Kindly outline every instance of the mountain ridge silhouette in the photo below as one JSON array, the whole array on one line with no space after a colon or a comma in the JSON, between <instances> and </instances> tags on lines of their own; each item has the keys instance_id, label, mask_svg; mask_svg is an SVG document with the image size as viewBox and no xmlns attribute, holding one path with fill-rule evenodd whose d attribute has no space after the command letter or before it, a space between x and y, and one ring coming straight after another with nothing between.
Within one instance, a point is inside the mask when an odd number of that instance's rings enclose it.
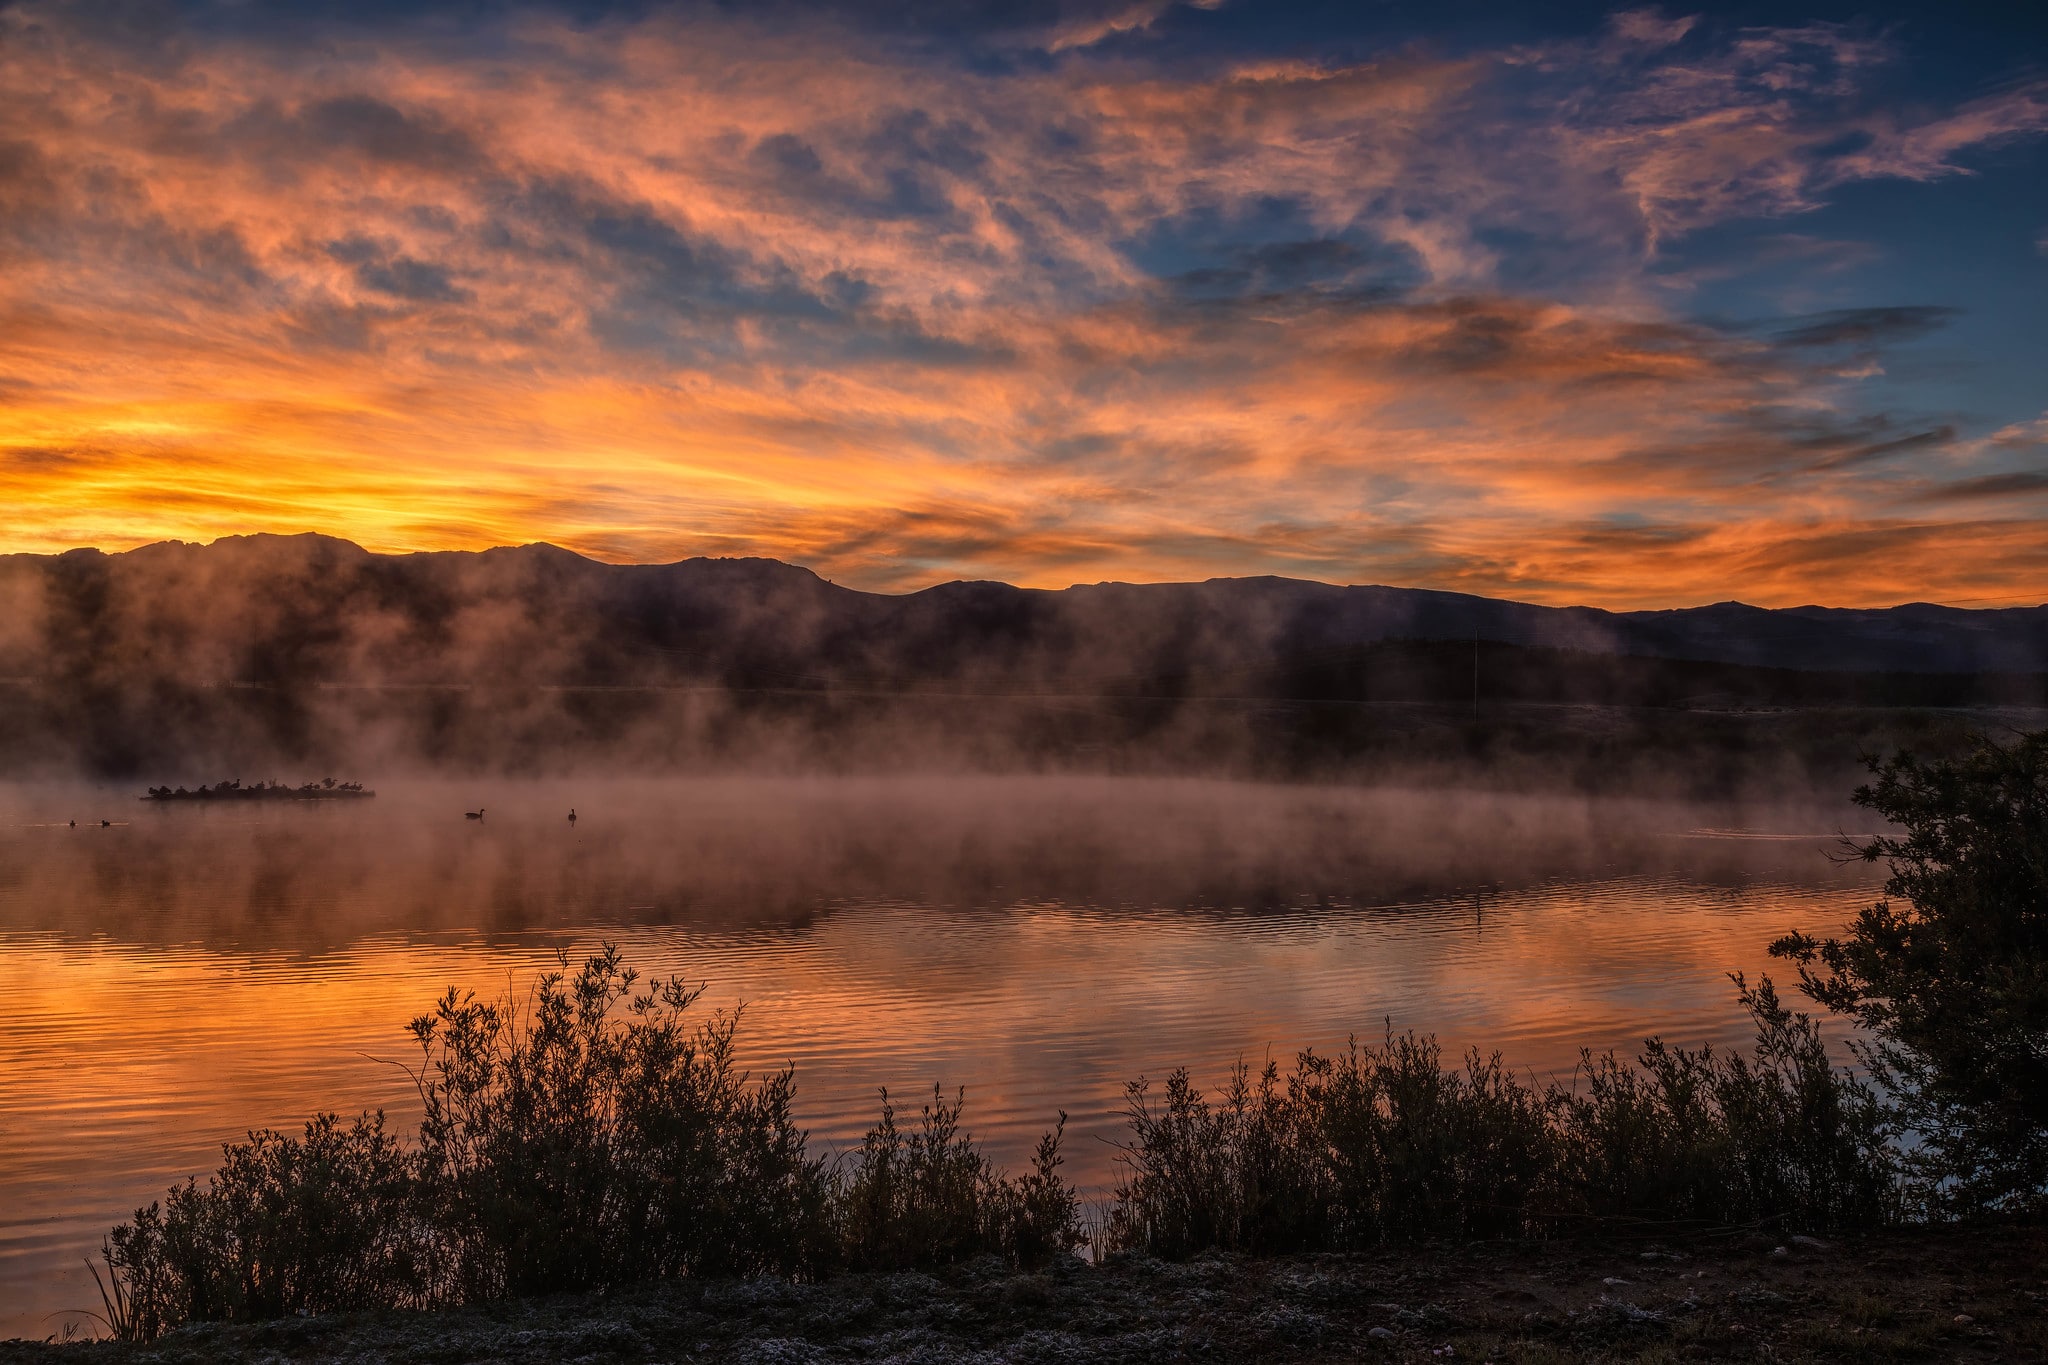
<instances>
[{"instance_id":1,"label":"mountain ridge silhouette","mask_svg":"<svg viewBox=\"0 0 2048 1365\"><path fill-rule=\"evenodd\" d=\"M1271 575L1157 583L1104 582L1041 590L981 579L952 581L897 595L831 584L808 568L769 558L691 558L664 564L609 564L548 544L380 555L343 539L314 534L230 536L205 545L165 541L125 551L0 556L0 604L14 625L0 628L0 674L45 676L106 670L240 681L516 681L563 684L689 682L761 685L779 674L805 686L1007 682L1031 687L1238 672L1395 642L1488 642L1530 649L1776 669L1951 674L2048 672L2048 606L1964 608L1914 602L1886 608L1758 607L1736 601L1646 611L1542 605L1434 589L1335 584Z\"/></svg>"}]
</instances>

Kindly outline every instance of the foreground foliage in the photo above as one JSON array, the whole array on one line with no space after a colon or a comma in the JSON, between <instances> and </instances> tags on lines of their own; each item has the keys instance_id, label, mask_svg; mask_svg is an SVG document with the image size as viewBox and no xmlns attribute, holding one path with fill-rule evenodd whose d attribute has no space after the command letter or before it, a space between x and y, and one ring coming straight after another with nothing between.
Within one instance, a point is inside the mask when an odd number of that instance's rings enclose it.
<instances>
[{"instance_id":1,"label":"foreground foliage","mask_svg":"<svg viewBox=\"0 0 2048 1365\"><path fill-rule=\"evenodd\" d=\"M963 1097L936 1092L908 1127L888 1099L857 1153L836 1166L810 1156L792 1117L793 1071L751 1078L735 1065L736 1013L692 1020L699 992L671 978L643 987L610 947L576 971L544 975L528 1001L485 1003L451 993L414 1023L423 1118L415 1140L401 1142L378 1115L315 1118L300 1137L265 1131L226 1148L224 1165L203 1185L192 1180L111 1232L105 1248L107 1321L118 1336L146 1340L185 1322L250 1320L373 1308L421 1308L705 1278L814 1279L831 1272L924 1270L992 1256L1024 1270L1054 1262L1084 1244L1080 1200L1060 1176L1063 1115L1020 1178L999 1171L961 1128ZM1210 1249L1268 1252L1343 1250L1418 1239L1546 1237L1588 1226L1765 1223L1813 1231L1877 1225L1895 1214L1895 1165L1873 1097L1831 1065L1814 1022L1781 1006L1767 982L1742 994L1759 1023L1752 1057L1648 1046L1637 1065L1589 1056L1581 1086L1535 1089L1478 1054L1446 1071L1434 1040L1407 1035L1330 1058L1304 1053L1290 1076L1242 1069L1212 1103L1179 1071L1156 1108L1143 1081L1132 1085L1127 1172L1097 1249L1181 1256Z\"/></svg>"},{"instance_id":2,"label":"foreground foliage","mask_svg":"<svg viewBox=\"0 0 2048 1365\"><path fill-rule=\"evenodd\" d=\"M1841 939L1789 934L1770 950L1800 963L1802 986L1819 1003L1858 1020L1873 1041L1864 1051L1871 1072L1886 1086L1912 1139L1914 1170L1947 1213L2037 1208L2048 1202L2048 732L2036 732L2003 746L1982 738L1961 758L1926 762L1906 752L1870 765L1875 781L1856 790L1854 800L1904 831L1851 845L1857 857L1890 863L1885 899L1864 910Z\"/></svg>"},{"instance_id":3,"label":"foreground foliage","mask_svg":"<svg viewBox=\"0 0 2048 1365\"><path fill-rule=\"evenodd\" d=\"M1904 830L1854 847L1892 865L1886 895L1837 940L1790 935L1771 950L1798 962L1806 992L1865 1026L1869 1082L1832 1065L1817 1023L1782 1004L1770 982L1733 981L1757 1028L1748 1054L1648 1044L1633 1062L1587 1055L1571 1084L1524 1082L1478 1051L1447 1069L1434 1039L1409 1034L1235 1074L1212 1098L1185 1071L1129 1086L1124 1176L1096 1240L1101 1254L1349 1252L1427 1240L1550 1239L1575 1232L1744 1226L1827 1234L1952 1213L2038 1209L2048 1198L2048 732L1934 764L1898 754L1855 799ZM423 1119L414 1141L392 1136L380 1115L316 1117L300 1136L254 1132L203 1186L192 1180L108 1234L102 1295L114 1335L144 1341L183 1323L449 1305L661 1282L933 1269L992 1257L1016 1269L1056 1265L1084 1242L1080 1201L1059 1175L1063 1114L1021 1178L998 1171L961 1128L963 1097L935 1091L914 1129L899 1126L889 1098L857 1154L837 1166L810 1156L792 1116L793 1071L752 1078L735 1065L736 1012L693 1019L699 992L674 978L643 986L609 946L576 971L546 974L527 1002L483 1002L451 992L414 1024Z\"/></svg>"},{"instance_id":4,"label":"foreground foliage","mask_svg":"<svg viewBox=\"0 0 2048 1365\"><path fill-rule=\"evenodd\" d=\"M1106 1232L1108 1247L1178 1257L1213 1248L1258 1254L1359 1249L1408 1240L1546 1237L1584 1227L1772 1225L1806 1233L1872 1227L1898 1216L1901 1190L1883 1111L1867 1086L1831 1064L1815 1021L1782 1006L1768 980L1752 988L1736 982L1758 1028L1750 1056L1670 1048L1652 1039L1635 1065L1586 1055L1576 1086L1526 1084L1475 1050L1460 1071L1445 1069L1435 1039L1389 1034L1379 1046L1352 1045L1336 1058L1303 1053L1285 1078L1271 1062L1255 1077L1242 1064L1218 1097L1205 1098L1184 1069L1169 1076L1159 1103L1144 1080L1130 1086L1125 1174Z\"/></svg>"},{"instance_id":5,"label":"foreground foliage","mask_svg":"<svg viewBox=\"0 0 2048 1365\"><path fill-rule=\"evenodd\" d=\"M430 1307L695 1277L813 1277L838 1269L928 1268L991 1253L1027 1269L1080 1245L1078 1200L1058 1175L1060 1129L1045 1135L1030 1173L1014 1180L993 1167L960 1130L961 1102L933 1101L914 1132L900 1131L889 1103L849 1173L810 1156L790 1114L795 1082L790 1068L754 1080L735 1065L736 1013L691 1021L700 991L672 978L643 987L610 946L576 971L545 974L527 1002L481 1002L452 992L411 1026L423 1058L415 1075L425 1111L416 1141L401 1144L376 1116L315 1118L300 1138L264 1130L225 1148L225 1164L203 1185L191 1180L110 1233L104 1251L106 1324L120 1337L146 1340L187 1321L235 1321L378 1307Z\"/></svg>"},{"instance_id":6,"label":"foreground foliage","mask_svg":"<svg viewBox=\"0 0 2048 1365\"><path fill-rule=\"evenodd\" d=\"M688 1013L702 991L671 978L636 992L636 978L610 947L571 977L544 977L523 1018L508 1006L449 995L411 1027L424 1053L416 1190L440 1260L427 1290L434 1298L473 1301L567 1290L605 1289L639 1280L695 1274L801 1274L815 1269L824 1252L829 1182L790 1115L795 1081L788 1067L754 1082L734 1065L735 1013L692 1024Z\"/></svg>"}]
</instances>

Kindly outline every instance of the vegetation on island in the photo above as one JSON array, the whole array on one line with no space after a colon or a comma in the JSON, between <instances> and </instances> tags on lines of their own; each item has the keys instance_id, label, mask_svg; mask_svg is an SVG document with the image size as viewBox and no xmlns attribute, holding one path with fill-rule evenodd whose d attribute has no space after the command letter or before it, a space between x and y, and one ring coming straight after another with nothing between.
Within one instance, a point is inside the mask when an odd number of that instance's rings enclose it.
<instances>
[{"instance_id":1,"label":"vegetation on island","mask_svg":"<svg viewBox=\"0 0 2048 1365\"><path fill-rule=\"evenodd\" d=\"M245 785L238 779L224 779L210 787L203 784L191 791L184 787L150 786L144 799L155 801L276 800L322 800L373 797L376 792L365 790L361 783L343 782L329 777L319 782L309 782L293 787L274 781Z\"/></svg>"},{"instance_id":2,"label":"vegetation on island","mask_svg":"<svg viewBox=\"0 0 2048 1365\"><path fill-rule=\"evenodd\" d=\"M751 1077L735 1064L736 1013L695 1014L699 991L676 979L642 983L613 948L541 978L528 1000L487 1002L452 992L413 1024L423 1120L403 1141L377 1115L316 1117L300 1135L254 1132L206 1183L188 1182L110 1233L105 1249L106 1323L120 1337L145 1340L186 1323L487 1303L543 1294L765 1276L810 1284L844 1272L926 1271L991 1260L1021 1271L1060 1265L1090 1242L1098 1260L1368 1251L1421 1243L1556 1243L1619 1231L1665 1235L1735 1226L1811 1236L2040 1211L2048 1200L2048 1083L2048 733L1930 763L1900 753L1855 798L1899 828L1853 849L1892 862L1886 897L1834 940L1791 934L1774 949L1799 963L1806 992L1863 1028L1860 1071L1833 1065L1817 1020L1784 1004L1770 981L1733 981L1757 1028L1749 1051L1683 1050L1652 1038L1634 1061L1588 1054L1572 1083L1531 1084L1479 1052L1447 1069L1434 1040L1409 1033L1235 1075L1209 1095L1185 1071L1129 1087L1122 1181L1094 1226L1062 1174L1058 1123L1021 1177L998 1170L962 1128L962 1098L936 1093L910 1124L888 1102L858 1150L837 1163L813 1156L793 1118L794 1071Z\"/></svg>"}]
</instances>

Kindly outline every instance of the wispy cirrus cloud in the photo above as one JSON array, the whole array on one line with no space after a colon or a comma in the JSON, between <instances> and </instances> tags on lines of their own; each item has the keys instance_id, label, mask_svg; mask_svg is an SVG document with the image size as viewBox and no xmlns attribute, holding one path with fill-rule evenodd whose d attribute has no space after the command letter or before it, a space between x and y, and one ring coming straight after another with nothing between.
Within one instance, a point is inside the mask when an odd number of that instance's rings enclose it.
<instances>
[{"instance_id":1,"label":"wispy cirrus cloud","mask_svg":"<svg viewBox=\"0 0 2048 1365\"><path fill-rule=\"evenodd\" d=\"M1813 546L1866 546L1858 593L2040 579L2024 539L1973 521L1974 562L1933 550L1928 523L1887 521L1911 481L2005 478L1945 420L1868 411L1855 386L1876 355L1939 331L1951 315L1916 301L1736 329L1673 315L1645 274L1673 237L1743 217L1795 215L1851 180L1959 175L1969 151L2048 128L2037 88L1906 115L1865 102L1866 76L1897 57L1882 38L1827 26L1714 34L1681 17L1626 12L1592 38L1440 57L1415 49L1370 62L1151 60L1129 42L1165 11L1145 6L1025 32L1033 59L968 65L830 23L788 32L709 13L571 25L533 14L493 20L488 43L422 26L298 47L194 32L149 50L116 44L57 5L0 10L0 190L0 497L15 507L10 549L311 527L389 548L544 538L622 559L739 552L781 555L874 587L987 575L1028 582L1281 571L1633 604L1729 595L1808 599L1845 561Z\"/></svg>"}]
</instances>

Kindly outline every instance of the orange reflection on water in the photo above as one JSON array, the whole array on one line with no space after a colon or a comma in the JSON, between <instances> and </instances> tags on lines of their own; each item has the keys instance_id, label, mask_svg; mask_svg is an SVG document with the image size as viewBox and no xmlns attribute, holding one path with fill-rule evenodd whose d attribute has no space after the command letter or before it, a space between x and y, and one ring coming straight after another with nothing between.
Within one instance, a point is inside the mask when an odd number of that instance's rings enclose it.
<instances>
[{"instance_id":1,"label":"orange reflection on water","mask_svg":"<svg viewBox=\"0 0 2048 1365\"><path fill-rule=\"evenodd\" d=\"M572 832L557 788L493 788L484 829L463 824L451 788L395 786L372 807L228 819L229 812L149 812L108 830L21 821L0 833L8 876L0 892L0 1120L0 1298L18 1307L0 1330L44 1334L35 1315L93 1302L81 1262L107 1225L178 1178L212 1168L219 1144L254 1126L294 1126L316 1108L412 1110L405 1022L451 985L485 994L524 990L535 972L611 938L644 970L708 980L707 1009L747 1003L743 1054L755 1068L796 1063L800 1114L827 1150L843 1149L873 1117L877 1086L908 1099L937 1083L968 1086L970 1127L1013 1163L1061 1108L1071 1112L1070 1173L1098 1191L1109 1181L1122 1084L1184 1063L1211 1084L1234 1062L1406 1027L1439 1034L1448 1052L1498 1046L1516 1067L1567 1074L1581 1046L1628 1049L1651 1031L1681 1042L1740 1042L1746 1030L1723 972L1764 966L1763 944L1787 927L1839 924L1869 897L1868 871L1829 864L1817 844L1685 839L1682 831L1727 813L1433 793L1366 793L1192 783L991 781L952 783L650 783L582 788ZM0 815L88 796L14 791ZM1431 851L1416 832L1430 826L1462 835Z\"/></svg>"}]
</instances>

